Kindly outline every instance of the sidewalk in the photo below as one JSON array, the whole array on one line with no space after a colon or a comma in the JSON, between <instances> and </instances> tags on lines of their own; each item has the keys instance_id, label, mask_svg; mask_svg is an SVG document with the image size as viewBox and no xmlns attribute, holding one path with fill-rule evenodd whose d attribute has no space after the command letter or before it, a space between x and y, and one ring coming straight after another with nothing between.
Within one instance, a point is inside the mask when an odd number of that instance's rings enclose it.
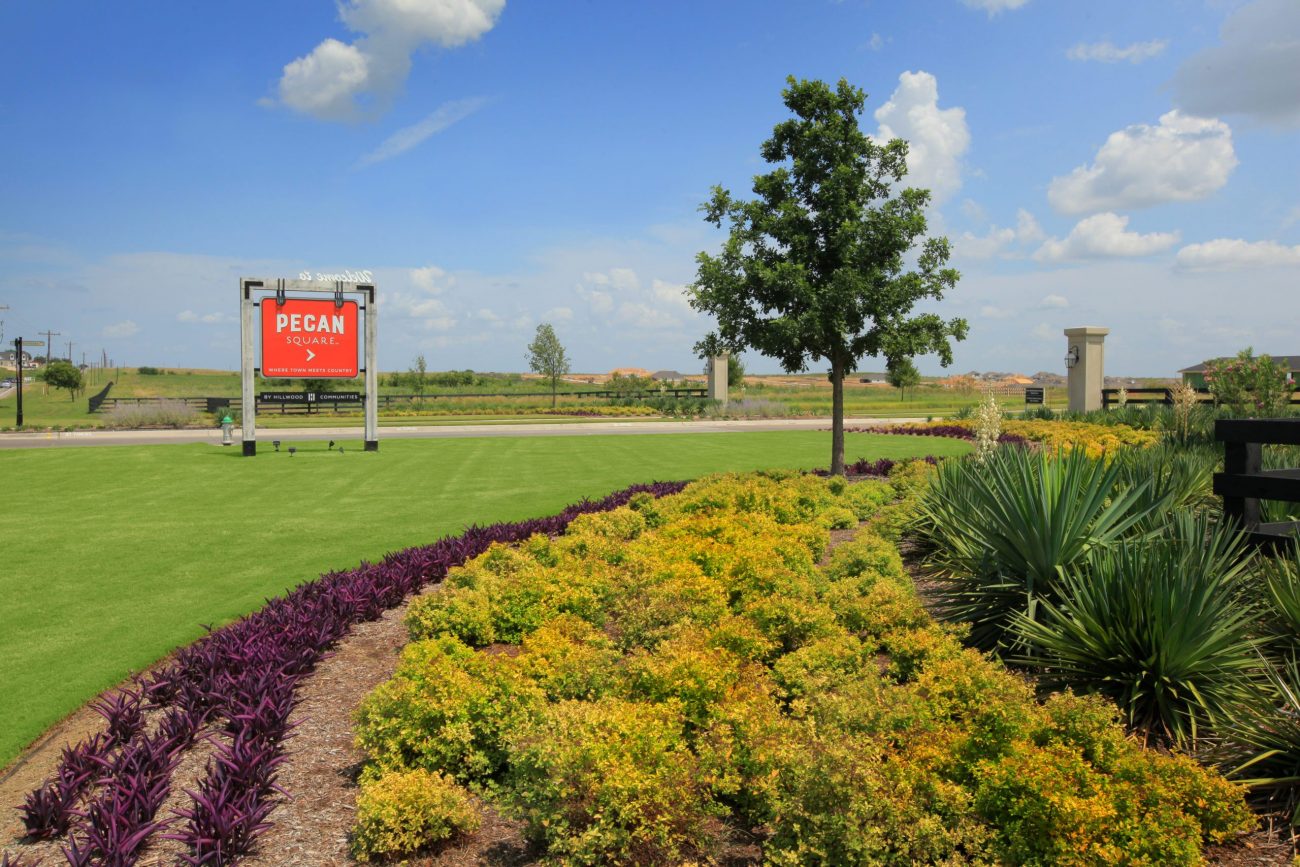
<instances>
[{"instance_id":1,"label":"sidewalk","mask_svg":"<svg viewBox=\"0 0 1300 867\"><path fill-rule=\"evenodd\" d=\"M673 420L645 421L601 421L564 424L475 424L436 426L396 426L379 428L379 439L496 437L572 436L749 432L828 429L830 418L796 419L691 421ZM197 430L26 432L0 433L0 449L85 446L178 444L200 442L221 445L220 429ZM362 427L355 426L334 428L258 429L257 440L269 447L271 441L358 440L362 439ZM916 421L916 418L845 418L845 426L886 425ZM237 428L234 437L236 444L242 440Z\"/></svg>"}]
</instances>

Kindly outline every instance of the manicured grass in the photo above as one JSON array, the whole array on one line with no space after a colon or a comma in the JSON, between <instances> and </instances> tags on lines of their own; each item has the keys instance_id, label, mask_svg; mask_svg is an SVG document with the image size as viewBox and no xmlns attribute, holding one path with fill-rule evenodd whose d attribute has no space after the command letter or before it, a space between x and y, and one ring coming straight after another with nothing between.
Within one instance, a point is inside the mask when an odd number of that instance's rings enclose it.
<instances>
[{"instance_id":1,"label":"manicured grass","mask_svg":"<svg viewBox=\"0 0 1300 867\"><path fill-rule=\"evenodd\" d=\"M598 496L636 482L699 477L708 473L774 467L811 468L828 464L829 433L795 432L385 441L375 455L362 452L358 441L345 443L347 453L328 452L323 442L298 442L296 456L263 447L257 458L245 459L234 449L197 445L0 451L0 478L13 506L0 524L0 768L49 726L98 692L202 634L201 623L220 624L251 611L265 599L329 569L340 569L461 530L465 525L549 514L583 496ZM847 458L961 454L968 444L947 439L854 434L848 438Z\"/></svg>"}]
</instances>

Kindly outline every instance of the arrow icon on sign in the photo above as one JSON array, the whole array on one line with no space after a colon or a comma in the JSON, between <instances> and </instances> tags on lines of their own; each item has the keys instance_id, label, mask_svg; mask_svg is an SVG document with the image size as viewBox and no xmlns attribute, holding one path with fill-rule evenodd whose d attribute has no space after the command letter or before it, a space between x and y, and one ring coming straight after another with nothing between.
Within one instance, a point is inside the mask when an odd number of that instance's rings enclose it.
<instances>
[{"instance_id":1,"label":"arrow icon on sign","mask_svg":"<svg viewBox=\"0 0 1300 867\"><path fill-rule=\"evenodd\" d=\"M307 348L307 361L311 361L315 357L315 353L311 350Z\"/></svg>"}]
</instances>

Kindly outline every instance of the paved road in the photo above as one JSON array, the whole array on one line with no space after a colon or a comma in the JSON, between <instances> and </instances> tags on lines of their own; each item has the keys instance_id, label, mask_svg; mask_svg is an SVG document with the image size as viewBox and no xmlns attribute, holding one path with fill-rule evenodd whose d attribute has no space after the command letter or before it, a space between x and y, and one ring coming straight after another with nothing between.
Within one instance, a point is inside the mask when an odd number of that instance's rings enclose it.
<instances>
[{"instance_id":1,"label":"paved road","mask_svg":"<svg viewBox=\"0 0 1300 867\"><path fill-rule=\"evenodd\" d=\"M746 421L607 421L564 424L475 424L419 427L411 426L380 427L380 440L418 438L574 436L649 434L717 433L756 431L818 430L829 428L830 419L779 419ZM203 442L220 446L221 435L218 429L197 430L40 432L36 433L0 433L0 449L124 445L152 445ZM258 430L258 439L264 448L273 441L342 440L355 441L362 438L362 429L358 426L342 428L265 429ZM914 418L893 419L845 419L846 426L884 425L918 420ZM240 432L236 429L235 442L241 442Z\"/></svg>"}]
</instances>

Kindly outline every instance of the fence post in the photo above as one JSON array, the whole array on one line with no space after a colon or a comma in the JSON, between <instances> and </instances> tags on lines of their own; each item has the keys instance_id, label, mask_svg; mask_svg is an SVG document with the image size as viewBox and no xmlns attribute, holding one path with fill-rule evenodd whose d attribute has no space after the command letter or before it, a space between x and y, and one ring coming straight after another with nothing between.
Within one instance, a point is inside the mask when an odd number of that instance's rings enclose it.
<instances>
[{"instance_id":1,"label":"fence post","mask_svg":"<svg viewBox=\"0 0 1300 867\"><path fill-rule=\"evenodd\" d=\"M1225 442L1225 462L1224 475L1247 475L1259 473L1261 466L1261 443ZM1225 496L1223 502L1224 514L1231 518L1235 518L1243 529L1253 531L1258 527L1260 520L1259 499L1239 496Z\"/></svg>"}]
</instances>

